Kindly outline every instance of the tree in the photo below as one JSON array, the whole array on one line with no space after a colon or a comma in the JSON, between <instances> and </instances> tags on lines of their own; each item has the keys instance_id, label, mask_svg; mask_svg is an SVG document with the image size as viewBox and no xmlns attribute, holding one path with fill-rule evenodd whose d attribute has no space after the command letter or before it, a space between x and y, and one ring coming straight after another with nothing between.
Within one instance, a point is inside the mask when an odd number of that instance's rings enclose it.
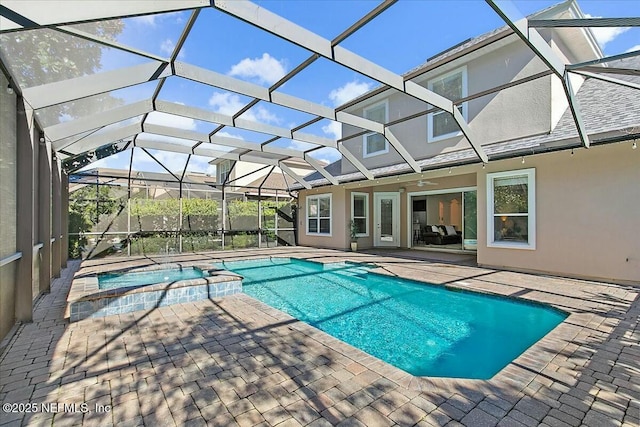
<instances>
[{"instance_id":1,"label":"tree","mask_svg":"<svg viewBox=\"0 0 640 427\"><path fill-rule=\"evenodd\" d=\"M73 192L69 201L69 233L70 237L69 250L69 256L72 258L80 258L82 255L82 250L87 242L86 238L82 233L92 231L99 222L101 216L113 214L120 205L119 201L114 199L111 193L111 188L107 186L87 185L87 186Z\"/></svg>"},{"instance_id":2,"label":"tree","mask_svg":"<svg viewBox=\"0 0 640 427\"><path fill-rule=\"evenodd\" d=\"M41 28L32 30L7 33L0 35L0 42L4 58L11 66L20 87L31 87L78 77L99 72L102 67L102 54L104 46L98 43L50 29ZM61 117L78 117L86 114L87 104L78 101L74 101L38 111L39 119L46 125L58 123ZM124 28L124 23L118 19L75 26L109 40L115 40ZM94 101L101 104L101 109L109 109L122 104L122 100L106 94L96 96ZM91 26L90 32L87 26Z\"/></svg>"}]
</instances>

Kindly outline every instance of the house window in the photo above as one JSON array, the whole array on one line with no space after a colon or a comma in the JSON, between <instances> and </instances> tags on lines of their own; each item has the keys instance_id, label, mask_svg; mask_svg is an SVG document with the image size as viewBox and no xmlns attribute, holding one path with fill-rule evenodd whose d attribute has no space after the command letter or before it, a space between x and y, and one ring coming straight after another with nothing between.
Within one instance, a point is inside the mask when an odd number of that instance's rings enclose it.
<instances>
[{"instance_id":1,"label":"house window","mask_svg":"<svg viewBox=\"0 0 640 427\"><path fill-rule=\"evenodd\" d=\"M489 247L502 247L528 249L535 249L535 168L522 170L487 174L487 243Z\"/></svg>"},{"instance_id":2,"label":"house window","mask_svg":"<svg viewBox=\"0 0 640 427\"><path fill-rule=\"evenodd\" d=\"M373 132L364 135L363 148L363 157L369 157L389 152L388 151L388 144L386 138L380 133ZM384 124L388 121L388 105L387 101L385 101L364 109L364 118Z\"/></svg>"},{"instance_id":3,"label":"house window","mask_svg":"<svg viewBox=\"0 0 640 427\"><path fill-rule=\"evenodd\" d=\"M227 160L220 162L217 167L218 169L218 183L222 184L226 181L229 175L231 168L231 161Z\"/></svg>"},{"instance_id":4,"label":"house window","mask_svg":"<svg viewBox=\"0 0 640 427\"><path fill-rule=\"evenodd\" d=\"M329 194L323 195L311 196L307 197L307 234L331 235L331 195Z\"/></svg>"},{"instance_id":5,"label":"house window","mask_svg":"<svg viewBox=\"0 0 640 427\"><path fill-rule=\"evenodd\" d=\"M351 218L354 222L356 227L358 237L367 237L369 234L368 226L369 208L369 195L366 193L359 193L353 192L351 195Z\"/></svg>"},{"instance_id":6,"label":"house window","mask_svg":"<svg viewBox=\"0 0 640 427\"><path fill-rule=\"evenodd\" d=\"M455 70L428 82L428 89L452 101L456 101L467 96L467 71L465 67ZM461 134L457 123L454 118L450 113L443 111L438 111L428 115L428 142L433 142ZM457 107L466 121L467 119L467 103L463 103Z\"/></svg>"}]
</instances>

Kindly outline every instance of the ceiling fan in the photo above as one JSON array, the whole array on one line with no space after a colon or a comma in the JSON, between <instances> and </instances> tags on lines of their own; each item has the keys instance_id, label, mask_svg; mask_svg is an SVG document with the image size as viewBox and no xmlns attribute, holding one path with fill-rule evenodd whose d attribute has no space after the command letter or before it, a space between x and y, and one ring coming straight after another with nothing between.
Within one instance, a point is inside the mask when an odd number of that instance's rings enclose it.
<instances>
[{"instance_id":1,"label":"ceiling fan","mask_svg":"<svg viewBox=\"0 0 640 427\"><path fill-rule=\"evenodd\" d=\"M418 181L416 185L419 187L428 186L430 186L439 185L436 183L428 180L424 180L422 179Z\"/></svg>"}]
</instances>

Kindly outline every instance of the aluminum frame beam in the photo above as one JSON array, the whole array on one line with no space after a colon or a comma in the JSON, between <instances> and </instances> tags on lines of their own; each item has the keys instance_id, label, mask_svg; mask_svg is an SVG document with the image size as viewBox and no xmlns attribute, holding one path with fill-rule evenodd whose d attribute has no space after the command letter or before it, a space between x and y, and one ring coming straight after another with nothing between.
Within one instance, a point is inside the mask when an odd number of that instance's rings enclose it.
<instances>
[{"instance_id":1,"label":"aluminum frame beam","mask_svg":"<svg viewBox=\"0 0 640 427\"><path fill-rule=\"evenodd\" d=\"M89 33L70 26L61 26L54 28L55 30L64 33L90 41L93 41L105 46L113 48L140 56L160 62L168 62L167 58L162 57L151 53L122 44L112 40Z\"/></svg>"},{"instance_id":2,"label":"aluminum frame beam","mask_svg":"<svg viewBox=\"0 0 640 427\"><path fill-rule=\"evenodd\" d=\"M416 173L421 173L421 168L415 160L411 155L400 142L387 126L384 130L384 135L387 140Z\"/></svg>"},{"instance_id":3,"label":"aluminum frame beam","mask_svg":"<svg viewBox=\"0 0 640 427\"><path fill-rule=\"evenodd\" d=\"M588 71L573 70L572 73L599 80L631 88L640 90L640 84L627 81L606 76L607 75L601 75L596 73L586 72Z\"/></svg>"},{"instance_id":4,"label":"aluminum frame beam","mask_svg":"<svg viewBox=\"0 0 640 427\"><path fill-rule=\"evenodd\" d=\"M304 156L304 160L308 163L313 167L333 185L339 185L339 181L327 171L324 167L320 162L309 155L305 153Z\"/></svg>"},{"instance_id":5,"label":"aluminum frame beam","mask_svg":"<svg viewBox=\"0 0 640 427\"><path fill-rule=\"evenodd\" d=\"M338 147L339 152L354 166L369 180L373 180L374 176L347 148L343 145L341 143Z\"/></svg>"},{"instance_id":6,"label":"aluminum frame beam","mask_svg":"<svg viewBox=\"0 0 640 427\"><path fill-rule=\"evenodd\" d=\"M623 18L591 18L547 19L534 19L528 20L528 24L529 28L542 28L583 27L636 27L640 26L640 17L625 17Z\"/></svg>"},{"instance_id":7,"label":"aluminum frame beam","mask_svg":"<svg viewBox=\"0 0 640 427\"><path fill-rule=\"evenodd\" d=\"M291 129L261 123L245 119L239 118L234 121L232 116L213 112L195 107L187 106L175 103L160 100L155 102L155 110L161 112L178 115L180 116L238 128L290 139L295 139L300 141L333 148L337 148L337 142L331 139L307 134L300 132L293 132Z\"/></svg>"},{"instance_id":8,"label":"aluminum frame beam","mask_svg":"<svg viewBox=\"0 0 640 427\"><path fill-rule=\"evenodd\" d=\"M139 123L135 123L108 131L87 136L64 146L56 148L56 151L63 149L70 151L75 151L74 155L83 153L113 142L135 136L142 131L141 124Z\"/></svg>"},{"instance_id":9,"label":"aluminum frame beam","mask_svg":"<svg viewBox=\"0 0 640 427\"><path fill-rule=\"evenodd\" d=\"M579 69L581 71L592 72L596 73L609 74L625 75L636 76L640 76L640 70L636 69L623 68L605 67L590 66L586 66ZM573 71L578 71L577 69Z\"/></svg>"},{"instance_id":10,"label":"aluminum frame beam","mask_svg":"<svg viewBox=\"0 0 640 427\"><path fill-rule=\"evenodd\" d=\"M33 109L39 109L123 88L143 83L172 75L172 70L167 63L152 62L80 77L23 89L23 95Z\"/></svg>"},{"instance_id":11,"label":"aluminum frame beam","mask_svg":"<svg viewBox=\"0 0 640 427\"><path fill-rule=\"evenodd\" d=\"M189 9L210 7L210 0L165 0L158 2L121 0L99 1L93 1L59 0L54 2L46 0L33 0L28 2L21 0L3 0L3 11L2 15L7 21L3 20L2 32L58 25L135 16L185 10Z\"/></svg>"},{"instance_id":12,"label":"aluminum frame beam","mask_svg":"<svg viewBox=\"0 0 640 427\"><path fill-rule=\"evenodd\" d=\"M264 147L257 143L252 143L236 138L214 135L210 136L207 134L155 124L144 124L142 127L144 132L159 135L189 140L196 142L208 142L213 144L249 150L253 152L262 152L293 157L304 158L304 152L296 150L276 147Z\"/></svg>"},{"instance_id":13,"label":"aluminum frame beam","mask_svg":"<svg viewBox=\"0 0 640 427\"><path fill-rule=\"evenodd\" d=\"M584 67L596 65L603 64L614 61L633 57L640 56L640 50L636 50L634 51L628 52L616 55L600 58L594 60L573 64L566 65L566 69L571 70L579 69Z\"/></svg>"},{"instance_id":14,"label":"aluminum frame beam","mask_svg":"<svg viewBox=\"0 0 640 427\"><path fill-rule=\"evenodd\" d=\"M283 172L287 174L295 180L305 188L307 189L311 189L312 188L310 184L308 183L301 177L292 170L292 169L282 162L278 162L278 166Z\"/></svg>"},{"instance_id":15,"label":"aluminum frame beam","mask_svg":"<svg viewBox=\"0 0 640 427\"><path fill-rule=\"evenodd\" d=\"M424 91L412 90L407 90L404 78L340 46L335 45L330 41L275 14L249 1L239 1L213 0L213 6L217 9L236 17L252 25L320 55L336 63L344 66L369 77L381 83L392 87L410 96L452 113L470 144L483 162L489 160L480 145L475 142L464 119L461 115L456 116L453 112L454 107L453 102L425 88Z\"/></svg>"},{"instance_id":16,"label":"aluminum frame beam","mask_svg":"<svg viewBox=\"0 0 640 427\"><path fill-rule=\"evenodd\" d=\"M269 92L269 89L256 84L250 83L206 69L182 62L175 61L175 75L184 78L203 84L258 99L289 108L332 120L337 120L335 109L300 98L277 91ZM369 131L378 132L380 128L379 123L348 113L341 112L344 123L362 127Z\"/></svg>"},{"instance_id":17,"label":"aluminum frame beam","mask_svg":"<svg viewBox=\"0 0 640 427\"><path fill-rule=\"evenodd\" d=\"M566 66L564 62L551 48L535 28L529 28L527 18L522 18L517 21L513 21L498 3L506 3L511 4L511 0L484 0L505 22L536 55L560 78L578 133L580 140L585 148L589 148L590 144L590 140L580 111L580 107L574 90L571 84Z\"/></svg>"},{"instance_id":18,"label":"aluminum frame beam","mask_svg":"<svg viewBox=\"0 0 640 427\"><path fill-rule=\"evenodd\" d=\"M53 142L58 141L76 135L112 124L133 118L153 111L153 106L151 100L144 100L102 112L70 121L61 123L44 128L45 136Z\"/></svg>"}]
</instances>

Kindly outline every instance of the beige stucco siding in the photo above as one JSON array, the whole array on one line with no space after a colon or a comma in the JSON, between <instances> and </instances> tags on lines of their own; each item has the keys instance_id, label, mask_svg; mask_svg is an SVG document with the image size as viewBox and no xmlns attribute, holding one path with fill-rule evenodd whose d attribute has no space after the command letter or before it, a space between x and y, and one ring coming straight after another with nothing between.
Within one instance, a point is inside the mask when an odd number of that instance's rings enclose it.
<instances>
[{"instance_id":1,"label":"beige stucco siding","mask_svg":"<svg viewBox=\"0 0 640 427\"><path fill-rule=\"evenodd\" d=\"M338 186L331 186L319 188L313 190L300 192L299 197L299 204L300 208L298 218L298 244L305 246L309 246L321 248L329 248L344 249L348 247L350 242L348 230L347 209L349 209L350 199L347 198L347 193L344 187ZM322 195L325 194L331 194L331 236L324 235L307 234L307 196Z\"/></svg>"},{"instance_id":2,"label":"beige stucco siding","mask_svg":"<svg viewBox=\"0 0 640 427\"><path fill-rule=\"evenodd\" d=\"M573 157L567 152L527 157L525 166L517 159L491 163L485 168L487 172L532 168L536 168L536 250L524 250L487 248L486 173L480 173L478 179L478 264L557 274L620 281L640 281L640 150L632 150L630 143L624 143L578 150Z\"/></svg>"},{"instance_id":3,"label":"beige stucco siding","mask_svg":"<svg viewBox=\"0 0 640 427\"><path fill-rule=\"evenodd\" d=\"M549 132L551 128L551 77L547 76L533 81L467 102L468 119L474 138L482 144L490 143ZM428 81L461 66L466 67L467 77L467 94L474 94L547 70L546 66L519 40L498 47L452 68L448 67L446 71L436 69L424 75L419 83L427 87ZM419 159L431 157L442 152L455 151L468 148L469 144L463 136L457 136L433 142L427 142L427 116L425 115L390 127L390 129L414 158ZM388 120L392 121L427 109L427 104L399 92L386 91L386 97L377 97L348 111L361 116L366 108L384 100L388 101ZM362 160L367 167L372 168L402 162L401 158L391 146L388 153L366 158ZM344 145L359 158L363 158L363 136L345 141ZM352 135L362 130L351 126L343 126L343 136ZM343 173L354 172L355 168L347 162L343 162Z\"/></svg>"}]
</instances>

